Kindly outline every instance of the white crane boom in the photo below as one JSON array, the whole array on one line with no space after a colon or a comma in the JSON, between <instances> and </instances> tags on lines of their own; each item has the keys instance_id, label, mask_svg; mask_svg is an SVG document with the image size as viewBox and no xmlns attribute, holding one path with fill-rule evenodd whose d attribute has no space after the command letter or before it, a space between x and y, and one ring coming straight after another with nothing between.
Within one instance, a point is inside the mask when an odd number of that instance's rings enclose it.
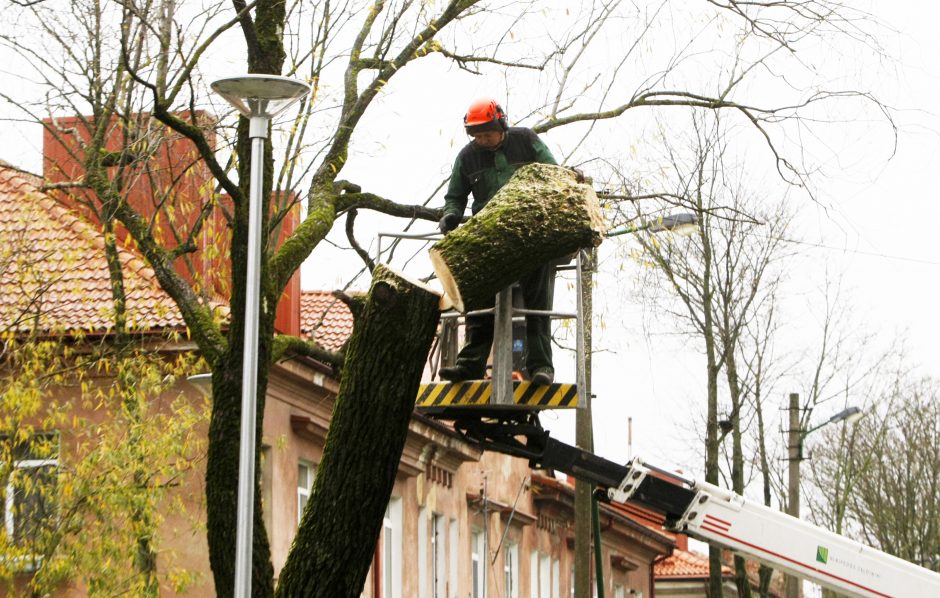
<instances>
[{"instance_id":1,"label":"white crane boom","mask_svg":"<svg viewBox=\"0 0 940 598\"><path fill-rule=\"evenodd\" d=\"M617 502L633 501L663 513L663 501L667 499L674 517L677 505L674 499L679 496L687 503L681 515L670 523L670 527L711 544L725 547L802 578L810 580L844 595L871 598L940 598L940 574L893 556L747 499L735 493L708 483L688 480L634 459L627 467L628 471L620 485L607 489L608 499Z\"/></svg>"}]
</instances>

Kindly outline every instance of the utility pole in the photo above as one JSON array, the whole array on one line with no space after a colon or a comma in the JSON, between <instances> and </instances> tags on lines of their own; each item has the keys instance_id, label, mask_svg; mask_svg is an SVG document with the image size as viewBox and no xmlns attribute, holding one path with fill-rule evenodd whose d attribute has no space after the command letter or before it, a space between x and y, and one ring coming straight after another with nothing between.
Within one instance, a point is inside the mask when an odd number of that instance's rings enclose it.
<instances>
[{"instance_id":1,"label":"utility pole","mask_svg":"<svg viewBox=\"0 0 940 598\"><path fill-rule=\"evenodd\" d=\"M788 465L788 503L787 514L800 518L800 485L801 473L800 469L803 458L803 449L804 439L811 433L827 425L840 422L853 423L864 415L862 409L856 406L847 407L821 423L804 428L801 424L800 417L801 412L798 394L793 393L789 395ZM801 598L801 581L797 576L785 575L785 590L786 598Z\"/></svg>"},{"instance_id":2,"label":"utility pole","mask_svg":"<svg viewBox=\"0 0 940 598\"><path fill-rule=\"evenodd\" d=\"M579 380L579 407L576 411L576 447L594 453L591 402L592 324L593 276L597 261L597 248L580 251L581 262L579 283L580 289L579 303L583 342L580 349L583 353L583 372ZM591 578L593 486L576 479L574 512L575 520L575 598L592 598ZM652 221L630 226L606 233L608 237L645 231L653 233L676 232L693 229L697 226L698 218L696 214L685 213L665 216ZM594 573L599 579L604 573L599 570Z\"/></svg>"},{"instance_id":3,"label":"utility pole","mask_svg":"<svg viewBox=\"0 0 940 598\"><path fill-rule=\"evenodd\" d=\"M802 457L802 432L800 420L800 412L799 395L793 392L789 396L788 462L788 503L787 513L799 519L800 515L800 468ZM800 598L801 594L800 589L801 583L798 577L789 574L785 576L785 592L786 598Z\"/></svg>"},{"instance_id":4,"label":"utility pole","mask_svg":"<svg viewBox=\"0 0 940 598\"><path fill-rule=\"evenodd\" d=\"M583 327L584 341L584 388L579 388L579 401L583 401L585 407L576 410L576 446L593 454L593 437L590 383L591 379L592 315L593 272L596 259L596 249L581 252L582 262L580 288L582 306L581 321L579 325ZM587 482L576 480L574 512L575 524L575 598L591 598L592 514L593 486Z\"/></svg>"}]
</instances>

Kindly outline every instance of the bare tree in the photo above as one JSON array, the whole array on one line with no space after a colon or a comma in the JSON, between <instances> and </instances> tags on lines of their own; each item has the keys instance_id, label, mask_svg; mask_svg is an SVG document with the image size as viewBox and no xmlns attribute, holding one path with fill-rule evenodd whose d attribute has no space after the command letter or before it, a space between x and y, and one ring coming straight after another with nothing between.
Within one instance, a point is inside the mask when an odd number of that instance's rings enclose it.
<instances>
[{"instance_id":1,"label":"bare tree","mask_svg":"<svg viewBox=\"0 0 940 598\"><path fill-rule=\"evenodd\" d=\"M867 404L865 417L853 426L839 426L826 430L822 439L815 443L811 465L813 484L813 517L821 523L903 559L936 571L940 570L940 531L937 524L940 511L936 490L940 475L940 415L937 404L938 384L931 378L924 378L904 369L902 359L893 376L885 376L882 390L872 389L872 400Z\"/></svg>"},{"instance_id":2,"label":"bare tree","mask_svg":"<svg viewBox=\"0 0 940 598\"><path fill-rule=\"evenodd\" d=\"M314 89L284 133L285 148L276 173L271 156L266 163L262 281L258 389L260 415L272 363L301 353L341 367L345 355L330 353L308 340L274 335L274 307L292 275L329 234L339 216L348 214L350 244L356 246L352 221L356 211L371 210L396 218L436 220L441 213L409 199L397 201L368 190L373 181L345 181L340 175L354 155L352 136L364 134L363 120L407 66L434 55L470 72L504 72L521 89L531 80L541 98L511 96L525 105L515 112L542 134L569 125L580 126L583 143L596 134L595 123L644 109L695 108L726 113L761 138L766 153L784 181L808 187L815 167L785 146L786 135L813 123L802 118L826 103L860 101L883 110L864 90L787 86L781 101L769 105L747 101L749 83L765 70L806 68L793 50L806 41L837 37L877 48L864 15L837 2L800 1L712 4L678 12L679 3L655 2L644 8L613 0L588 1L560 9L545 9L537 2L487 3L479 0L288 3L271 0L192 6L172 0L111 4L74 0L63 9L36 2L3 13L9 24L0 40L25 65L24 70L44 91L39 101L5 91L1 96L19 106L24 118L43 122L46 133L69 151L82 170L49 185L50 191L66 192L101 224L107 239L126 231L184 317L192 337L214 373L207 473L208 533L211 565L218 595L231 595L234 560L236 463L244 324L243 284L246 273L249 145L247 120L240 119L235 140L204 113L203 63L216 43L238 33L245 46L248 72L294 75L308 80ZM342 540L372 546L391 486L389 475L376 480L367 505L352 496L334 503L333 519L350 521L353 509L375 525L321 531L307 549L326 554ZM216 221L223 222L231 238L227 285L206 284L194 264L198 238ZM358 595L367 569L367 553L349 565L361 575L332 578L322 569L310 568L301 584L332 595ZM255 595L268 596L274 591L269 549L259 508L255 518L253 579ZM167 182L148 169L153 157L175 136L188 142L194 158ZM175 190L192 169L206 169L214 179L215 193L192 212ZM705 31L735 30L733 47L716 59L715 74L702 81L699 61ZM302 222L278 244L283 223L301 201L307 210ZM366 456L392 472L399 456L391 449ZM147 209L128 200L134 185L151 186ZM309 504L319 504L320 488L345 486L345 481L323 474ZM711 347L708 378L715 383L725 356ZM665 58L643 50L665 35L669 38ZM221 292L229 305L227 320L209 299ZM383 430L394 448L405 429L398 425ZM344 432L330 433L326 454L332 460L330 444L344 445ZM715 472L717 435L709 436L710 469ZM676 24L693 32L685 39L675 39ZM113 288L118 302L123 293L116 268ZM345 478L365 479L366 472L346 469ZM216 147L216 133L225 138L230 154ZM373 363L377 378L389 365ZM712 430L717 420L717 407L708 416ZM369 396L351 396L343 401L369 401ZM601 56L612 68L596 69ZM708 306L708 327L717 326ZM709 307L716 290L706 289Z\"/></svg>"},{"instance_id":3,"label":"bare tree","mask_svg":"<svg viewBox=\"0 0 940 598\"><path fill-rule=\"evenodd\" d=\"M769 376L766 330L760 330L770 319L788 250L782 242L790 217L782 202L752 196L745 188L738 171L728 160L721 121L704 116L693 121L694 138L689 151L671 150L669 155L670 169L667 180L659 182L659 188L670 190L662 202L662 210L674 205L693 210L699 216L693 239L675 240L637 235L643 258L656 267L644 276L642 287L651 290L646 297L654 302L656 311L682 322L686 333L699 342L705 356L706 417L705 426L705 475L708 482L718 484L722 475L722 441L730 440L730 449L726 448L727 472L726 485L743 494L753 473L747 468L754 461L745 455L756 453L765 456L759 463L762 477L770 476L762 407ZM743 558L736 557L736 581L740 595L749 596L752 589ZM720 552L713 548L710 558L713 573L709 591L716 596L720 591ZM754 419L759 423L752 439L746 435ZM769 570L762 575L769 584ZM770 504L769 494L765 492L765 503Z\"/></svg>"}]
</instances>

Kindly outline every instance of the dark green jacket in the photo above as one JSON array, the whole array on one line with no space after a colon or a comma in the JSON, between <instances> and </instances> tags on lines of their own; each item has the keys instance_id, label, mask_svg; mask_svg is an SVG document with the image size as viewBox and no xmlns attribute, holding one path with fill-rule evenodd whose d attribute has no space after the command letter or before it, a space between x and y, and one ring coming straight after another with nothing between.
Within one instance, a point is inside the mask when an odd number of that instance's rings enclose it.
<instances>
[{"instance_id":1,"label":"dark green jacket","mask_svg":"<svg viewBox=\"0 0 940 598\"><path fill-rule=\"evenodd\" d=\"M460 151L455 161L445 200L444 213L463 215L471 192L474 199L471 210L475 215L510 178L519 167L531 163L557 164L549 149L531 129L520 127L510 127L502 144L497 150L489 150L478 147L473 141L468 144Z\"/></svg>"}]
</instances>

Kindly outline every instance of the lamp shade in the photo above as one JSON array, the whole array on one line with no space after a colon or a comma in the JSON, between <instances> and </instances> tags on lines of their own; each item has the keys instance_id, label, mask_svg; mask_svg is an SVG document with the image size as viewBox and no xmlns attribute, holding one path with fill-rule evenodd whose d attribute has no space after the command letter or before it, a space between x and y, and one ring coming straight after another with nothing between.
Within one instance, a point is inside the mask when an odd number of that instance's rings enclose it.
<instances>
[{"instance_id":1,"label":"lamp shade","mask_svg":"<svg viewBox=\"0 0 940 598\"><path fill-rule=\"evenodd\" d=\"M847 423L853 423L865 415L862 409L856 406L852 406L847 408L831 417L828 423L835 423L840 421L844 421Z\"/></svg>"},{"instance_id":2,"label":"lamp shade","mask_svg":"<svg viewBox=\"0 0 940 598\"><path fill-rule=\"evenodd\" d=\"M690 232L694 231L698 222L698 218L696 214L692 213L681 213L677 214L664 216L660 219L649 226L648 230L653 233L667 231L678 233Z\"/></svg>"},{"instance_id":3,"label":"lamp shade","mask_svg":"<svg viewBox=\"0 0 940 598\"><path fill-rule=\"evenodd\" d=\"M211 83L212 89L226 100L246 118L256 117L271 118L282 112L310 91L310 87L305 83L286 77L271 75L249 74L236 77L221 79Z\"/></svg>"}]
</instances>

